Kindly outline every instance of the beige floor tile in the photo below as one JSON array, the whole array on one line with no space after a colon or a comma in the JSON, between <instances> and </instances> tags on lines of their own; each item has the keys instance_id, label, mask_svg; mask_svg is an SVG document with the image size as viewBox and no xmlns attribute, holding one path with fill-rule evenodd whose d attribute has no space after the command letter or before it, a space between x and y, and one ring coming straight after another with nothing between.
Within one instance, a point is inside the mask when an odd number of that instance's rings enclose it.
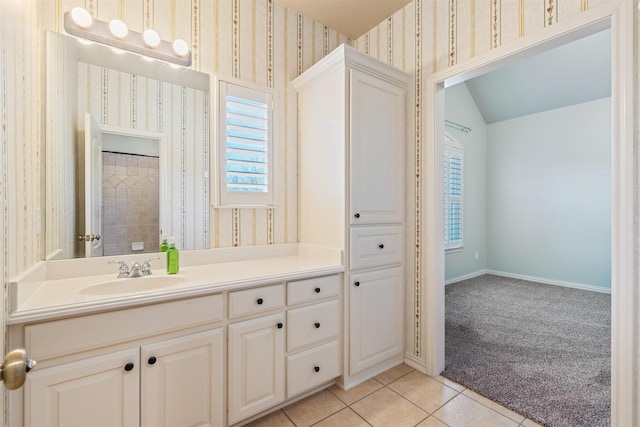
<instances>
[{"instance_id":1,"label":"beige floor tile","mask_svg":"<svg viewBox=\"0 0 640 427\"><path fill-rule=\"evenodd\" d=\"M375 377L376 380L385 385L390 383L412 371L414 369L405 364L401 364L382 373Z\"/></svg>"},{"instance_id":2,"label":"beige floor tile","mask_svg":"<svg viewBox=\"0 0 640 427\"><path fill-rule=\"evenodd\" d=\"M540 424L539 424L534 421L529 419L525 419L521 424L521 426L526 427L545 427Z\"/></svg>"},{"instance_id":3,"label":"beige floor tile","mask_svg":"<svg viewBox=\"0 0 640 427\"><path fill-rule=\"evenodd\" d=\"M436 377L436 380L442 383L455 390L460 392L465 391L466 387L443 376L440 375Z\"/></svg>"},{"instance_id":4,"label":"beige floor tile","mask_svg":"<svg viewBox=\"0 0 640 427\"><path fill-rule=\"evenodd\" d=\"M393 426L395 427L414 426L422 420L427 418L428 414L418 407L387 388L383 388L351 405L351 408L370 424L375 427L386 427Z\"/></svg>"},{"instance_id":5,"label":"beige floor tile","mask_svg":"<svg viewBox=\"0 0 640 427\"><path fill-rule=\"evenodd\" d=\"M524 422L525 417L495 402L471 390L468 389L463 392L463 394L484 405L515 421L519 423Z\"/></svg>"},{"instance_id":6,"label":"beige floor tile","mask_svg":"<svg viewBox=\"0 0 640 427\"><path fill-rule=\"evenodd\" d=\"M381 388L382 384L374 379L370 379L348 390L344 390L339 387L336 384L329 388L330 391L346 404L349 405L355 402Z\"/></svg>"},{"instance_id":7,"label":"beige floor tile","mask_svg":"<svg viewBox=\"0 0 640 427\"><path fill-rule=\"evenodd\" d=\"M309 426L337 412L345 407L345 404L334 395L327 390L323 390L309 397L283 408L284 413L292 420L297 427L304 427Z\"/></svg>"},{"instance_id":8,"label":"beige floor tile","mask_svg":"<svg viewBox=\"0 0 640 427\"><path fill-rule=\"evenodd\" d=\"M448 427L443 423L431 415L430 417L425 420L416 426L417 427Z\"/></svg>"},{"instance_id":9,"label":"beige floor tile","mask_svg":"<svg viewBox=\"0 0 640 427\"><path fill-rule=\"evenodd\" d=\"M289 419L281 410L277 411L272 413L250 423L245 426L247 427L296 427Z\"/></svg>"},{"instance_id":10,"label":"beige floor tile","mask_svg":"<svg viewBox=\"0 0 640 427\"><path fill-rule=\"evenodd\" d=\"M369 427L369 424L365 421L357 414L349 408L346 408L342 410L314 425L314 427Z\"/></svg>"},{"instance_id":11,"label":"beige floor tile","mask_svg":"<svg viewBox=\"0 0 640 427\"><path fill-rule=\"evenodd\" d=\"M433 415L441 421L452 427L517 427L518 423L477 402L463 394L459 394L458 396L436 411Z\"/></svg>"},{"instance_id":12,"label":"beige floor tile","mask_svg":"<svg viewBox=\"0 0 640 427\"><path fill-rule=\"evenodd\" d=\"M417 371L413 371L388 385L388 387L395 391L421 408L431 414L448 401L456 396L458 392L431 378Z\"/></svg>"}]
</instances>

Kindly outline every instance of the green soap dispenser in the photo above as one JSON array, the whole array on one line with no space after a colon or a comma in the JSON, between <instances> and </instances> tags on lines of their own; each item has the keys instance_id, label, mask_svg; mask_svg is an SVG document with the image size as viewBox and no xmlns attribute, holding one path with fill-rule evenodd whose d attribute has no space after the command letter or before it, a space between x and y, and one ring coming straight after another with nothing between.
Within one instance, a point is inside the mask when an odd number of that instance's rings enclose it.
<instances>
[{"instance_id":1,"label":"green soap dispenser","mask_svg":"<svg viewBox=\"0 0 640 427\"><path fill-rule=\"evenodd\" d=\"M177 274L179 271L179 250L175 246L174 237L171 237L168 250L167 251L167 274Z\"/></svg>"},{"instance_id":2,"label":"green soap dispenser","mask_svg":"<svg viewBox=\"0 0 640 427\"><path fill-rule=\"evenodd\" d=\"M169 248L169 246L167 242L167 238L166 235L162 235L162 240L160 246L160 252L167 252Z\"/></svg>"}]
</instances>

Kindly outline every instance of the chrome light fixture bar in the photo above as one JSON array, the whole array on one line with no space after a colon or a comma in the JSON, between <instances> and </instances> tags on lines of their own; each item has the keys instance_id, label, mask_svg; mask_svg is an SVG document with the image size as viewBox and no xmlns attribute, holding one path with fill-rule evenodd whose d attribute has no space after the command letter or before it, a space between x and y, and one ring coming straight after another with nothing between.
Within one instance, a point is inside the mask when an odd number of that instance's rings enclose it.
<instances>
[{"instance_id":1,"label":"chrome light fixture bar","mask_svg":"<svg viewBox=\"0 0 640 427\"><path fill-rule=\"evenodd\" d=\"M155 30L148 29L143 34L128 29L125 23L117 19L107 22L93 19L84 8L75 8L64 14L64 28L68 34L131 52L187 67L191 65L192 61L191 52L188 45L184 40L177 39L172 43L161 39Z\"/></svg>"}]
</instances>

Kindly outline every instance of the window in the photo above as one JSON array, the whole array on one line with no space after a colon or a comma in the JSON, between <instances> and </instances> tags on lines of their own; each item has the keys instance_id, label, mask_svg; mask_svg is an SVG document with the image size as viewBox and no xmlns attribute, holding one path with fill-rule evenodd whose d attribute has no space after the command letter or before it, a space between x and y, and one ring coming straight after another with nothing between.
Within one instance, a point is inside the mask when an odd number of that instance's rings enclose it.
<instances>
[{"instance_id":1,"label":"window","mask_svg":"<svg viewBox=\"0 0 640 427\"><path fill-rule=\"evenodd\" d=\"M445 135L444 160L444 236L445 250L450 250L461 249L463 246L463 189L464 165L464 148L460 143L448 135Z\"/></svg>"},{"instance_id":2,"label":"window","mask_svg":"<svg viewBox=\"0 0 640 427\"><path fill-rule=\"evenodd\" d=\"M267 89L259 89L240 82L232 83L228 81L218 80L218 148L217 152L219 205L225 206L267 206L273 204L273 121L272 92Z\"/></svg>"}]
</instances>

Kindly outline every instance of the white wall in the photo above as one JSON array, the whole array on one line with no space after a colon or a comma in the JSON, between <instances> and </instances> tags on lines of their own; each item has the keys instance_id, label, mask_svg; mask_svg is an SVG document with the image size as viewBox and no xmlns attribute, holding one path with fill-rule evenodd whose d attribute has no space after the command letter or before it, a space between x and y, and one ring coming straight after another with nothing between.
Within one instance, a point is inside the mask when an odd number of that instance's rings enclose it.
<instances>
[{"instance_id":1,"label":"white wall","mask_svg":"<svg viewBox=\"0 0 640 427\"><path fill-rule=\"evenodd\" d=\"M464 195L463 240L464 248L460 251L447 253L445 257L445 280L449 280L477 272L486 268L487 256L487 208L486 179L487 175L486 166L487 162L486 139L487 126L472 97L466 85L462 83L445 89L445 116L447 120L470 127L472 131L468 133L448 127L444 129L464 146ZM474 258L477 251L478 259Z\"/></svg>"},{"instance_id":2,"label":"white wall","mask_svg":"<svg viewBox=\"0 0 640 427\"><path fill-rule=\"evenodd\" d=\"M611 212L611 152L611 99L606 98L599 100L487 125L487 134L487 186L488 250L487 269L605 288L610 288L611 262Z\"/></svg>"}]
</instances>

